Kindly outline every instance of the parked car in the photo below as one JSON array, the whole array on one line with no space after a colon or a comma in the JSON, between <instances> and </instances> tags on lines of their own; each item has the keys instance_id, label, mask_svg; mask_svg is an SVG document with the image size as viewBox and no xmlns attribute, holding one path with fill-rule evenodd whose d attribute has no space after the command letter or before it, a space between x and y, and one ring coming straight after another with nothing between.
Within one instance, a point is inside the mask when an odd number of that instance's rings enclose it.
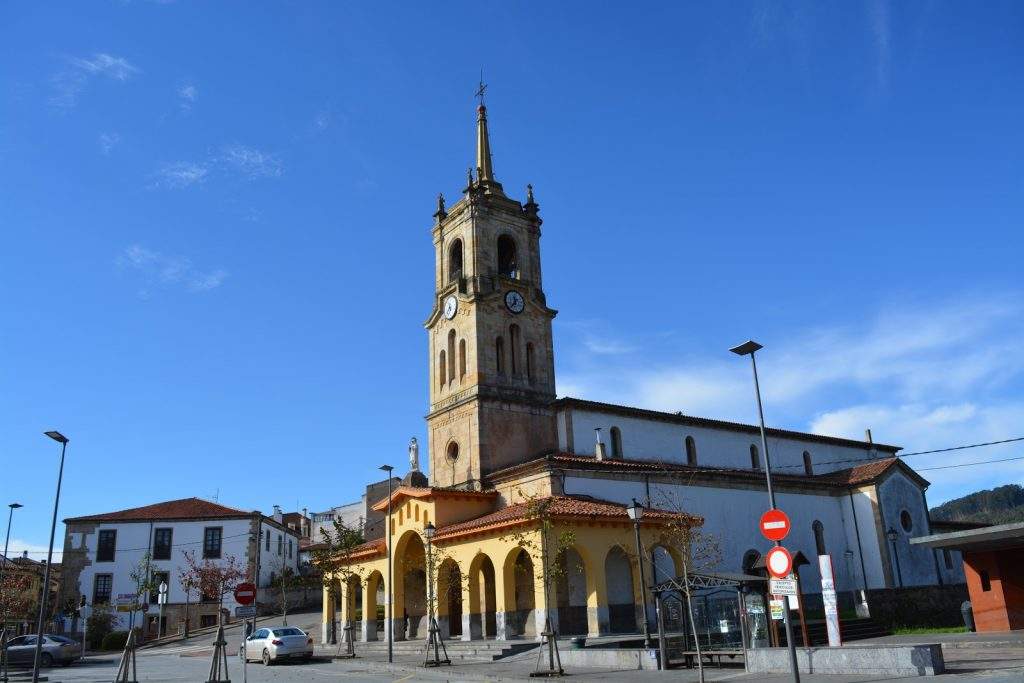
<instances>
[{"instance_id":1,"label":"parked car","mask_svg":"<svg viewBox=\"0 0 1024 683\"><path fill-rule=\"evenodd\" d=\"M245 658L249 661L260 661L267 666L280 660L289 659L311 660L313 653L313 639L306 632L294 627L281 626L260 628L248 637L245 642Z\"/></svg>"},{"instance_id":2,"label":"parked car","mask_svg":"<svg viewBox=\"0 0 1024 683\"><path fill-rule=\"evenodd\" d=\"M40 655L40 666L49 667L55 664L69 665L81 658L82 650L80 643L66 637L52 634L45 634ZM9 663L32 665L35 660L35 654L37 635L22 635L7 642L7 654Z\"/></svg>"}]
</instances>

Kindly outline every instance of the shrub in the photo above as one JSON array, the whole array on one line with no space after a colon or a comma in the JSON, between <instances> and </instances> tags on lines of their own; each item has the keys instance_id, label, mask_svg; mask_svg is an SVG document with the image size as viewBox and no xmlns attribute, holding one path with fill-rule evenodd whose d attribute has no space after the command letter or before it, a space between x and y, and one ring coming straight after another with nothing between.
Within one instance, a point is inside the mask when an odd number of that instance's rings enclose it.
<instances>
[{"instance_id":1,"label":"shrub","mask_svg":"<svg viewBox=\"0 0 1024 683\"><path fill-rule=\"evenodd\" d=\"M88 648L93 650L100 649L104 639L112 630L113 615L108 607L104 605L96 605L87 620L86 631Z\"/></svg>"},{"instance_id":2,"label":"shrub","mask_svg":"<svg viewBox=\"0 0 1024 683\"><path fill-rule=\"evenodd\" d=\"M109 633L108 633L103 637L100 649L106 651L117 650L121 650L125 647L128 636L128 631L114 631Z\"/></svg>"}]
</instances>

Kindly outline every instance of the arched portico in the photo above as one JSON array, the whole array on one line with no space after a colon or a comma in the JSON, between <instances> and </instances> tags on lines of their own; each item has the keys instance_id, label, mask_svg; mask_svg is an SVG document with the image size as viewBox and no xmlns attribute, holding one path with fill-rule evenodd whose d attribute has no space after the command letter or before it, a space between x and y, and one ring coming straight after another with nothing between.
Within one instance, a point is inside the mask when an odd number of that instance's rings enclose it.
<instances>
[{"instance_id":1,"label":"arched portico","mask_svg":"<svg viewBox=\"0 0 1024 683\"><path fill-rule=\"evenodd\" d=\"M378 621L379 613L378 606L383 607L386 603L386 588L383 576L380 571L372 571L362 587L362 594L361 609L359 615L360 619L361 637L364 642L374 641L378 639Z\"/></svg>"},{"instance_id":2,"label":"arched portico","mask_svg":"<svg viewBox=\"0 0 1024 683\"><path fill-rule=\"evenodd\" d=\"M395 640L413 639L425 637L427 629L427 606L426 557L424 545L418 532L410 530L402 534L394 545L393 575L394 577L392 623Z\"/></svg>"},{"instance_id":3,"label":"arched portico","mask_svg":"<svg viewBox=\"0 0 1024 683\"><path fill-rule=\"evenodd\" d=\"M609 619L609 630L613 633L628 633L637 631L637 596L634 587L634 573L631 559L620 545L614 545L609 549L604 561L604 573Z\"/></svg>"},{"instance_id":4,"label":"arched portico","mask_svg":"<svg viewBox=\"0 0 1024 683\"><path fill-rule=\"evenodd\" d=\"M462 573L458 564L453 558L445 558L437 567L435 571L437 621L442 637L447 638L458 637L462 635L463 627L463 604Z\"/></svg>"},{"instance_id":5,"label":"arched portico","mask_svg":"<svg viewBox=\"0 0 1024 683\"><path fill-rule=\"evenodd\" d=\"M574 547L568 547L557 557L554 586L559 628L559 635L584 635L589 633L588 620L588 597L591 587L587 585L591 574L580 550Z\"/></svg>"},{"instance_id":6,"label":"arched portico","mask_svg":"<svg viewBox=\"0 0 1024 683\"><path fill-rule=\"evenodd\" d=\"M482 552L477 552L472 559L463 596L463 605L469 608L464 610L461 636L462 640L473 640L489 637L498 637L497 628L497 597L495 568L489 556Z\"/></svg>"}]
</instances>

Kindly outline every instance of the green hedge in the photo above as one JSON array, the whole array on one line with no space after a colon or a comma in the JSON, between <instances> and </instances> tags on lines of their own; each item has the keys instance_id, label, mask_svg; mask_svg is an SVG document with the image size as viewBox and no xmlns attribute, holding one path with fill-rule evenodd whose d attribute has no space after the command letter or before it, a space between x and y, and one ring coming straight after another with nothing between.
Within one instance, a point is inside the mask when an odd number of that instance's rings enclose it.
<instances>
[{"instance_id":1,"label":"green hedge","mask_svg":"<svg viewBox=\"0 0 1024 683\"><path fill-rule=\"evenodd\" d=\"M127 642L129 631L114 631L104 635L100 649L105 651L118 650L123 650ZM138 630L136 630L136 642L138 642Z\"/></svg>"}]
</instances>

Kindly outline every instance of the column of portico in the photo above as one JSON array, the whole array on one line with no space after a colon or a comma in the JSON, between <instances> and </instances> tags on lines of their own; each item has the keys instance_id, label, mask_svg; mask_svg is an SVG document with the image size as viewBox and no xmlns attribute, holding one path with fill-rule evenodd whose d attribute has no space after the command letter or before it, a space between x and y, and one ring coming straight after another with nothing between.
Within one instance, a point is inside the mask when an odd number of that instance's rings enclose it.
<instances>
[{"instance_id":1,"label":"column of portico","mask_svg":"<svg viewBox=\"0 0 1024 683\"><path fill-rule=\"evenodd\" d=\"M322 593L322 617L321 644L327 644L329 641L330 629L330 625L335 617L334 610L334 603L328 587L324 586Z\"/></svg>"},{"instance_id":2,"label":"column of portico","mask_svg":"<svg viewBox=\"0 0 1024 683\"><path fill-rule=\"evenodd\" d=\"M366 581L362 593L362 607L361 638L363 642L368 642L377 640L377 621L376 617L377 611L376 595L380 581L376 574L372 574Z\"/></svg>"}]
</instances>

